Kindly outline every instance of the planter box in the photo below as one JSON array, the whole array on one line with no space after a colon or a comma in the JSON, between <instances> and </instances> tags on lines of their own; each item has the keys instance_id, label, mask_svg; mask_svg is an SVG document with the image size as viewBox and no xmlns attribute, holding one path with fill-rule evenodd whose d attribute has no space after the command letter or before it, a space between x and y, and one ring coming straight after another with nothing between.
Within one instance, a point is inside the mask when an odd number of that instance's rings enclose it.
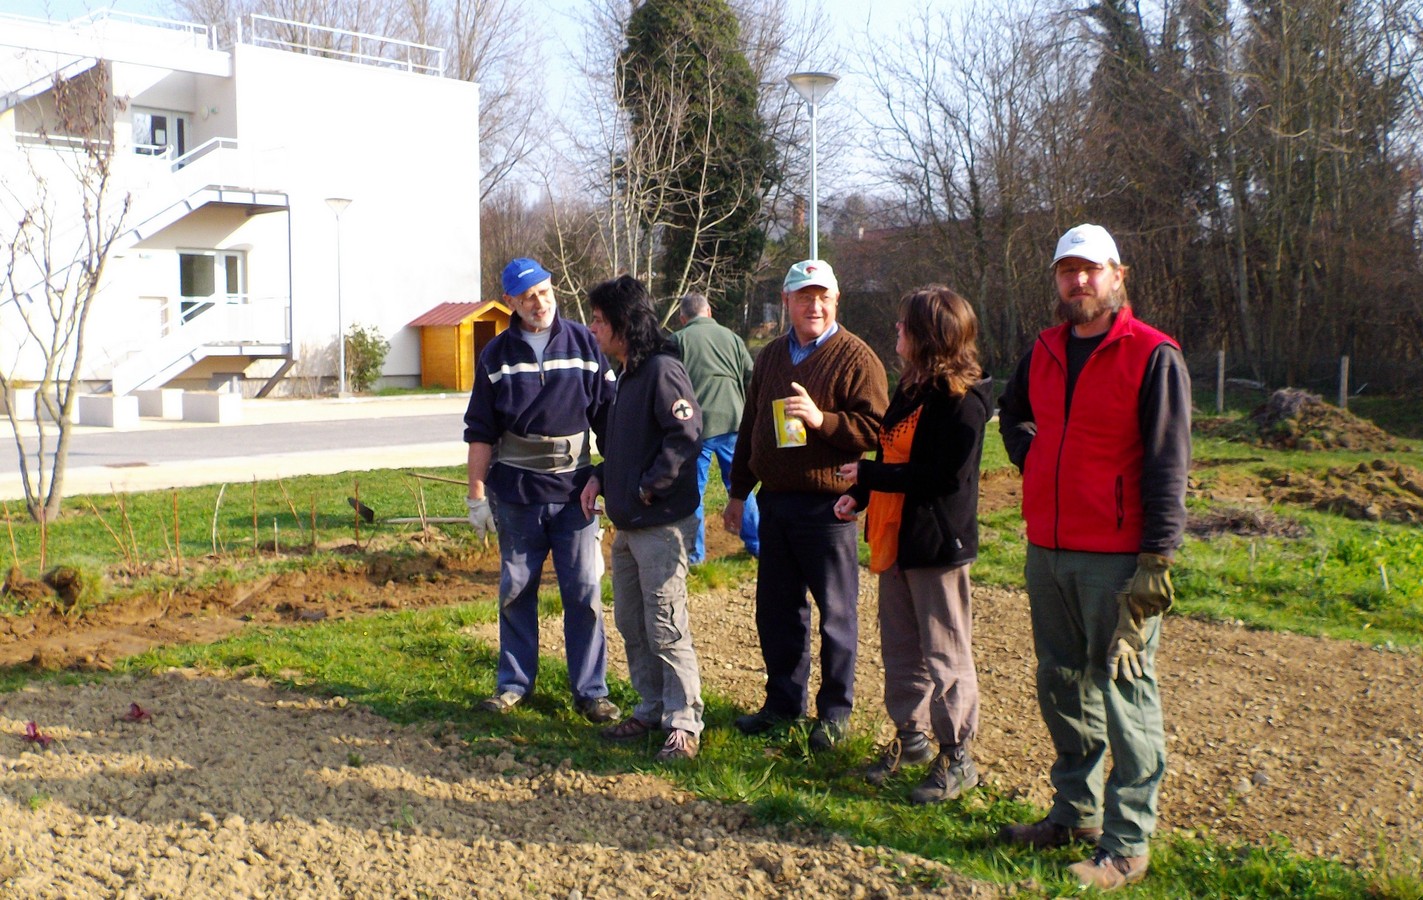
<instances>
[{"instance_id":1,"label":"planter box","mask_svg":"<svg viewBox=\"0 0 1423 900\"><path fill-rule=\"evenodd\" d=\"M110 394L92 394L78 396L76 422L81 425L107 427L119 430L130 430L137 427L139 418L138 398L130 395L117 396Z\"/></svg>"},{"instance_id":2,"label":"planter box","mask_svg":"<svg viewBox=\"0 0 1423 900\"><path fill-rule=\"evenodd\" d=\"M225 424L236 424L242 420L242 407L243 397L239 394L222 392L184 391L182 398L182 419L186 421Z\"/></svg>"},{"instance_id":3,"label":"planter box","mask_svg":"<svg viewBox=\"0 0 1423 900\"><path fill-rule=\"evenodd\" d=\"M0 395L0 409L12 411L17 420L26 421L31 421L35 420L37 388L12 388L8 396Z\"/></svg>"},{"instance_id":4,"label":"planter box","mask_svg":"<svg viewBox=\"0 0 1423 900\"><path fill-rule=\"evenodd\" d=\"M184 393L183 389L163 388L164 389L141 390L133 393L138 399L140 416L153 417L171 420L180 420L184 418L183 399Z\"/></svg>"}]
</instances>

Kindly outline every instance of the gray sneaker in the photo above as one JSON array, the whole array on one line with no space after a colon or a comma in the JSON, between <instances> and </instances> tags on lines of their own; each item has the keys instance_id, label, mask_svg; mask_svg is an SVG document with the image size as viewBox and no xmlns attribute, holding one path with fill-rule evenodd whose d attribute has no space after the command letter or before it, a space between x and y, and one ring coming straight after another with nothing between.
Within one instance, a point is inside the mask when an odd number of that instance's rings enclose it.
<instances>
[{"instance_id":1,"label":"gray sneaker","mask_svg":"<svg viewBox=\"0 0 1423 900\"><path fill-rule=\"evenodd\" d=\"M910 794L910 801L916 804L925 804L956 799L964 792L978 786L979 774L972 758L968 753L966 745L961 744L941 749L926 777Z\"/></svg>"},{"instance_id":2,"label":"gray sneaker","mask_svg":"<svg viewBox=\"0 0 1423 900\"><path fill-rule=\"evenodd\" d=\"M486 712L503 714L509 712L522 701L523 695L513 691L503 691L479 703L480 709Z\"/></svg>"},{"instance_id":3,"label":"gray sneaker","mask_svg":"<svg viewBox=\"0 0 1423 900\"><path fill-rule=\"evenodd\" d=\"M591 723L607 723L615 721L621 716L621 709L605 697L587 698L575 702L576 711Z\"/></svg>"},{"instance_id":4,"label":"gray sneaker","mask_svg":"<svg viewBox=\"0 0 1423 900\"><path fill-rule=\"evenodd\" d=\"M861 775L866 782L874 786L882 786L888 778L899 772L903 766L923 764L934 758L935 754L933 747L926 735L921 732L900 732L880 753L878 759L862 771Z\"/></svg>"},{"instance_id":5,"label":"gray sneaker","mask_svg":"<svg viewBox=\"0 0 1423 900\"><path fill-rule=\"evenodd\" d=\"M655 755L655 759L662 762L695 758L699 750L699 740L698 736L688 731L677 729L671 729L664 744Z\"/></svg>"}]
</instances>

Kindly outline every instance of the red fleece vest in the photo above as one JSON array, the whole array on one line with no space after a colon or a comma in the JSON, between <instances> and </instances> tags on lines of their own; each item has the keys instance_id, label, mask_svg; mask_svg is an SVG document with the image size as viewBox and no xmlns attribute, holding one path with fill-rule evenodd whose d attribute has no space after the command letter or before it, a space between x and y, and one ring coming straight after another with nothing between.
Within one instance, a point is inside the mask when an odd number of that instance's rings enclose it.
<instances>
[{"instance_id":1,"label":"red fleece vest","mask_svg":"<svg viewBox=\"0 0 1423 900\"><path fill-rule=\"evenodd\" d=\"M1167 335L1135 319L1129 307L1122 307L1106 337L1085 364L1076 381L1070 415L1066 408L1067 345L1069 324L1042 331L1033 350L1029 379L1029 397L1037 430L1025 462L1023 486L1023 512L1029 542L1050 549L1118 553L1139 553L1143 529L1141 490L1143 451L1138 412L1140 390L1149 357L1162 342L1177 346Z\"/></svg>"}]
</instances>

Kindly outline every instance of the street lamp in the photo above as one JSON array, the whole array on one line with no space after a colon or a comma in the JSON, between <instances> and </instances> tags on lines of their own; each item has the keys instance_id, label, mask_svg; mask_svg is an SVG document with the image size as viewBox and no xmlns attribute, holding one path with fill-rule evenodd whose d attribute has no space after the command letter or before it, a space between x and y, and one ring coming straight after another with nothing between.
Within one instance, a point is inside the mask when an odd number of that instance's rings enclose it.
<instances>
[{"instance_id":1,"label":"street lamp","mask_svg":"<svg viewBox=\"0 0 1423 900\"><path fill-rule=\"evenodd\" d=\"M347 198L331 197L325 200L336 216L337 281L337 313L338 323L337 338L338 360L338 398L347 396L346 383L344 323L342 305L341 225L341 215L353 201Z\"/></svg>"},{"instance_id":2,"label":"street lamp","mask_svg":"<svg viewBox=\"0 0 1423 900\"><path fill-rule=\"evenodd\" d=\"M831 90L838 81L840 76L823 72L798 72L788 76L787 81L810 106L811 159L809 236L810 240L810 259L819 259L818 248L818 219L817 202L818 194L816 117L818 104Z\"/></svg>"}]
</instances>

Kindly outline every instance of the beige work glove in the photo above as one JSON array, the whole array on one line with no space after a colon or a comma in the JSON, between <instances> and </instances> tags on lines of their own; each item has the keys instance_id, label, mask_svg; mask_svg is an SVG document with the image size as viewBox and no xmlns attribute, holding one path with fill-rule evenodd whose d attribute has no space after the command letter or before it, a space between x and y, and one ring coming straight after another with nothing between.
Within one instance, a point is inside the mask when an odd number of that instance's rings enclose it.
<instances>
[{"instance_id":1,"label":"beige work glove","mask_svg":"<svg viewBox=\"0 0 1423 900\"><path fill-rule=\"evenodd\" d=\"M475 499L466 497L469 522L478 536L483 537L497 533L495 523L488 498Z\"/></svg>"},{"instance_id":2,"label":"beige work glove","mask_svg":"<svg viewBox=\"0 0 1423 900\"><path fill-rule=\"evenodd\" d=\"M1170 575L1171 561L1168 557L1154 553L1143 552L1138 554L1137 567L1126 588L1125 595L1129 598L1134 616L1141 619L1165 613L1171 608L1174 600L1174 589Z\"/></svg>"},{"instance_id":3,"label":"beige work glove","mask_svg":"<svg viewBox=\"0 0 1423 900\"><path fill-rule=\"evenodd\" d=\"M1117 594L1119 612L1116 628L1110 640L1107 658L1107 672L1112 681L1120 677L1130 682L1143 676L1142 658L1144 649L1144 636L1141 629L1146 618L1134 612L1134 603L1127 592Z\"/></svg>"}]
</instances>

